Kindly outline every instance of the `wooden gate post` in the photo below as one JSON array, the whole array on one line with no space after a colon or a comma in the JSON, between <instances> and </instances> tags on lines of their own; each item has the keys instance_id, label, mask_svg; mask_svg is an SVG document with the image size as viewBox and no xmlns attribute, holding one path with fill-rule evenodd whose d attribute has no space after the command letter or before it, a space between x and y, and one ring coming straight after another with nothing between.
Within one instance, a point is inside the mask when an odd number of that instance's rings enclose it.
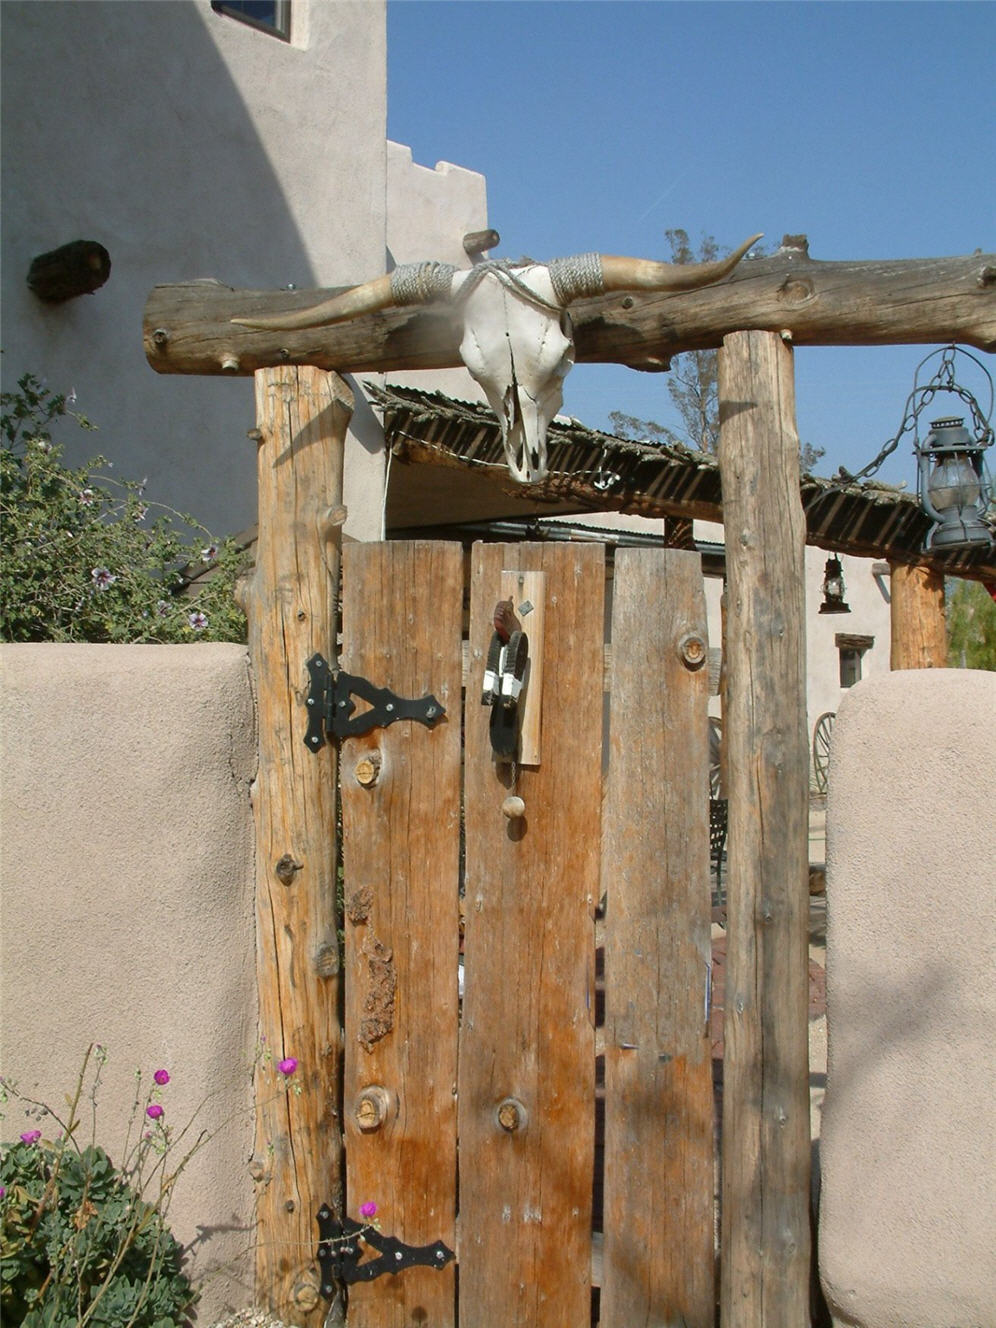
<instances>
[{"instance_id":1,"label":"wooden gate post","mask_svg":"<svg viewBox=\"0 0 996 1328\"><path fill-rule=\"evenodd\" d=\"M892 563L891 568L891 645L890 668L896 670L927 668L942 668L947 666L947 633L946 629L944 579L941 573L928 568Z\"/></svg>"},{"instance_id":2,"label":"wooden gate post","mask_svg":"<svg viewBox=\"0 0 996 1328\"><path fill-rule=\"evenodd\" d=\"M723 1118L721 1320L724 1328L799 1328L809 1322L810 1229L809 1216L810 1143L808 1081L808 753L806 723L804 595L804 518L800 500L792 351L776 333L744 332L726 336L719 359L720 455L728 581L726 738L729 764L728 915Z\"/></svg>"},{"instance_id":3,"label":"wooden gate post","mask_svg":"<svg viewBox=\"0 0 996 1328\"><path fill-rule=\"evenodd\" d=\"M319 1325L325 1316L315 1255L318 1239L316 1213L323 1201L339 1202L341 1183L339 1096L341 1039L337 1001L339 962L336 913L335 747L328 743L316 755L305 747L307 660L316 650L329 658L334 650L340 543L343 447L353 402L349 389L339 377L306 366L259 370L255 375L258 449L259 527L255 576L247 592L250 656L257 694L259 767L252 794L256 825L256 901L259 1053L256 1066L256 1134L252 1173L257 1185L256 1301L296 1325ZM297 1070L288 1078L277 1067L293 1056Z\"/></svg>"}]
</instances>

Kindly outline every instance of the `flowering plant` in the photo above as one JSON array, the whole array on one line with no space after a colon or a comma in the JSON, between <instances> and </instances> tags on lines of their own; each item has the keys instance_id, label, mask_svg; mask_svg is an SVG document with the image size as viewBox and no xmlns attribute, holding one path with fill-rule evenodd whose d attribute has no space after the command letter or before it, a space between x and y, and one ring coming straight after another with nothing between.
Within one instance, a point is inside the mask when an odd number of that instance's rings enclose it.
<instances>
[{"instance_id":1,"label":"flowering plant","mask_svg":"<svg viewBox=\"0 0 996 1328\"><path fill-rule=\"evenodd\" d=\"M86 431L95 427L72 409L68 398L50 393L32 374L21 377L17 392L0 394L0 518L5 534L0 551L0 641L183 642L198 640L245 641L245 622L232 594L246 563L245 551L232 539L216 543L193 518L145 500L143 483L112 478L109 463L99 455L78 470L64 467L50 433L54 423L67 417Z\"/></svg>"},{"instance_id":2,"label":"flowering plant","mask_svg":"<svg viewBox=\"0 0 996 1328\"><path fill-rule=\"evenodd\" d=\"M90 1099L95 1119L96 1098L106 1054L100 1046L90 1046L64 1118L19 1092L14 1085L3 1083L4 1097L17 1096L36 1117L55 1123L54 1138L41 1129L26 1130L14 1144L4 1145L0 1165L0 1232L3 1252L0 1309L4 1322L31 1328L63 1328L88 1324L98 1328L172 1328L185 1321L198 1296L182 1268L183 1252L165 1222L174 1181L206 1136L199 1135L178 1163L165 1164L173 1141L164 1106L152 1100L170 1077L164 1069L154 1075L156 1087L146 1090L139 1071L122 1161L118 1166L94 1140L83 1141L83 1097Z\"/></svg>"}]
</instances>

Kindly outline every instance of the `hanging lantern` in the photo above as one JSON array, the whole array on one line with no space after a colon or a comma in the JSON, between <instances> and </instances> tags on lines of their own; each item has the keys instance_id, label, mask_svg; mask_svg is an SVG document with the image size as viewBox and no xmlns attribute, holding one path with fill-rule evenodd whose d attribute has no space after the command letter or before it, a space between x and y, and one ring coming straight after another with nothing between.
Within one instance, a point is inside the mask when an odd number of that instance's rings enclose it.
<instances>
[{"instance_id":1,"label":"hanging lantern","mask_svg":"<svg viewBox=\"0 0 996 1328\"><path fill-rule=\"evenodd\" d=\"M842 566L838 557L832 556L826 562L822 588L823 594L823 601L819 609L820 614L832 614L849 613L850 609L844 598L845 594L845 587Z\"/></svg>"},{"instance_id":2,"label":"hanging lantern","mask_svg":"<svg viewBox=\"0 0 996 1328\"><path fill-rule=\"evenodd\" d=\"M863 469L852 473L841 466L838 483L841 487L858 483L876 473L907 432L913 431L913 445L918 467L918 488L921 505L932 524L923 543L925 552L955 550L984 551L992 547L994 526L990 508L994 488L984 457L994 438L990 422L994 405L993 380L982 362L969 352L953 344L932 352L918 364L899 431ZM934 421L926 438L920 443L920 418L940 392L954 396L967 415L949 415ZM988 410L984 410L970 390L956 381L955 366L958 358L981 373L987 386ZM939 357L939 365L928 381L921 382L921 372Z\"/></svg>"},{"instance_id":3,"label":"hanging lantern","mask_svg":"<svg viewBox=\"0 0 996 1328\"><path fill-rule=\"evenodd\" d=\"M922 446L917 446L919 495L924 509L934 523L925 540L925 549L979 548L992 546L992 536L983 519L989 507L992 485L985 459L985 452L991 442L991 433L975 439L958 416L934 420Z\"/></svg>"}]
</instances>

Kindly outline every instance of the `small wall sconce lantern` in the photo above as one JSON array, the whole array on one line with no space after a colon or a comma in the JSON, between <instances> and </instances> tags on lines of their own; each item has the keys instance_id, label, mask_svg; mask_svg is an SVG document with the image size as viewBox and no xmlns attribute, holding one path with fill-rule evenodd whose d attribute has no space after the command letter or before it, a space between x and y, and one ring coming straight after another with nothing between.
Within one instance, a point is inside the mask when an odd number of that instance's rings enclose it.
<instances>
[{"instance_id":1,"label":"small wall sconce lantern","mask_svg":"<svg viewBox=\"0 0 996 1328\"><path fill-rule=\"evenodd\" d=\"M822 588L823 592L823 601L819 609L819 614L832 614L849 613L850 609L844 598L845 594L845 587L841 562L836 556L831 556L826 563Z\"/></svg>"},{"instance_id":2,"label":"small wall sconce lantern","mask_svg":"<svg viewBox=\"0 0 996 1328\"><path fill-rule=\"evenodd\" d=\"M992 440L991 430L975 439L959 416L934 420L929 433L921 446L917 447L919 493L922 505L934 523L926 538L925 549L990 547L993 537L982 519L988 509L992 492L992 485L985 459L985 452Z\"/></svg>"}]
</instances>

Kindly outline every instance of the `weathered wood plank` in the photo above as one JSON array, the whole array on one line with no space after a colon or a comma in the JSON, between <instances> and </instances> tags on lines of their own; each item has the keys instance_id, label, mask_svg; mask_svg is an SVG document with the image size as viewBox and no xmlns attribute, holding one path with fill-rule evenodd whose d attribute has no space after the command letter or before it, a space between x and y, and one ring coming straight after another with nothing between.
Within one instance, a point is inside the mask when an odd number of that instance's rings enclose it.
<instances>
[{"instance_id":1,"label":"weathered wood plank","mask_svg":"<svg viewBox=\"0 0 996 1328\"><path fill-rule=\"evenodd\" d=\"M439 1238L455 1249L461 717L462 549L453 543L348 544L344 550L342 668L409 698L432 692L446 709L446 717L431 728L406 720L343 742L341 757L346 968L345 1126L349 1215L358 1219L360 1204L376 1201L382 1229L408 1243L427 1244ZM350 1317L365 1328L402 1328L422 1322L441 1328L455 1323L455 1271L452 1263L441 1271L419 1267L354 1286L349 1293Z\"/></svg>"},{"instance_id":2,"label":"weathered wood plank","mask_svg":"<svg viewBox=\"0 0 996 1328\"><path fill-rule=\"evenodd\" d=\"M814 261L802 250L789 248L770 258L742 262L730 277L717 285L679 294L617 293L575 303L572 308L578 362L619 362L650 371L666 369L672 356L684 350L718 347L726 334L738 329L788 331L797 345L941 344L954 341L988 350L996 349L996 254L976 254L951 258L841 262ZM297 311L318 304L337 291L240 291L212 281L156 286L148 297L142 326L146 357L158 373L249 374L269 364L304 363L351 373L459 367L460 326L445 307L379 313L320 329L278 332L237 328L230 319Z\"/></svg>"},{"instance_id":3,"label":"weathered wood plank","mask_svg":"<svg viewBox=\"0 0 996 1328\"><path fill-rule=\"evenodd\" d=\"M246 594L250 653L258 704L259 768L252 794L257 834L257 961L260 1040L265 1054L256 1067L257 1127L252 1173L257 1182L257 1299L286 1321L318 1327L324 1318L317 1264L315 1215L322 1202L337 1201L341 1187L339 1113L341 1041L336 996L339 967L336 912L335 749L328 744L316 756L305 747L307 660L316 650L328 654L334 639L340 527L327 521L327 512L341 502L344 435L352 412L352 395L343 381L313 368L261 369L255 380L258 436L259 528L255 574ZM291 1055L300 1063L291 1084L302 1087L300 1095L283 1091L276 1064Z\"/></svg>"},{"instance_id":4,"label":"weathered wood plank","mask_svg":"<svg viewBox=\"0 0 996 1328\"><path fill-rule=\"evenodd\" d=\"M745 331L726 338L719 360L720 462L723 484L728 584L726 635L727 686L724 734L728 747L729 826L727 884L728 898L723 1127L721 1319L725 1328L796 1328L808 1322L810 1258L808 1044L808 760L805 689L804 522L800 503L792 353L777 335Z\"/></svg>"},{"instance_id":5,"label":"weathered wood plank","mask_svg":"<svg viewBox=\"0 0 996 1328\"><path fill-rule=\"evenodd\" d=\"M594 909L598 897L601 781L604 554L599 546L477 544L472 551L470 664L465 726L466 889L465 984L460 1056L460 1328L487 1328L514 1324L577 1328L589 1319L594 1112ZM546 574L542 764L519 772L517 791L525 801L525 818L508 821L501 812L509 788L491 759L488 710L479 704L493 611L505 569L535 570Z\"/></svg>"},{"instance_id":6,"label":"weathered wood plank","mask_svg":"<svg viewBox=\"0 0 996 1328\"><path fill-rule=\"evenodd\" d=\"M945 592L943 575L935 570L892 564L890 580L890 616L891 634L890 669L895 670L922 668L943 668L947 666L947 633L945 613Z\"/></svg>"},{"instance_id":7,"label":"weathered wood plank","mask_svg":"<svg viewBox=\"0 0 996 1328\"><path fill-rule=\"evenodd\" d=\"M603 1328L632 1328L636 1325L683 1324L690 1328L713 1328L715 1310L714 1243L713 1097L708 1019L708 991L711 961L708 817L707 632L700 556L687 551L620 550L616 556L612 616L612 669L609 728L610 754L603 820L603 889L605 893L606 1081L604 1258L600 1322Z\"/></svg>"}]
</instances>

